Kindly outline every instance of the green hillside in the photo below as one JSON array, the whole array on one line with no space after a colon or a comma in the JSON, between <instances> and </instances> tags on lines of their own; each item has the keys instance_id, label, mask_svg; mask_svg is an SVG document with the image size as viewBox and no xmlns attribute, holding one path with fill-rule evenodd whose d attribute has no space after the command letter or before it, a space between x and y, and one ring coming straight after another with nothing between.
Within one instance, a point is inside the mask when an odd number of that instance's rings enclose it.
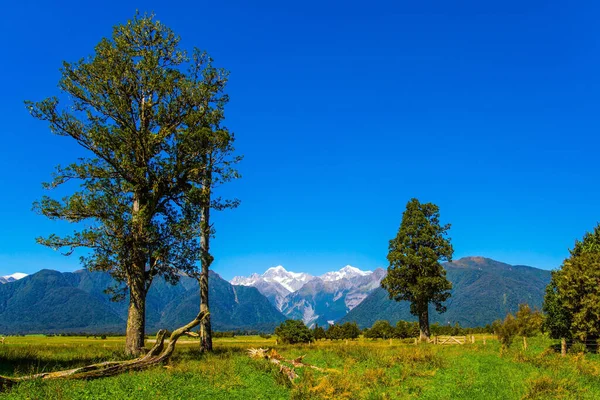
<instances>
[{"instance_id":1,"label":"green hillside","mask_svg":"<svg viewBox=\"0 0 600 400\"><path fill-rule=\"evenodd\" d=\"M43 270L18 281L0 285L0 334L84 332L91 333L114 332L124 332L127 315L127 300L113 303L103 291L114 282L109 274L82 270L71 273L62 273L50 270ZM211 317L214 330L242 329L272 331L285 317L255 288L231 285L217 274L210 272ZM171 285L161 279L155 279L147 297L146 324L148 333L162 328L173 329L186 323L195 317L199 308L199 293L197 281L183 276L177 285Z\"/></svg>"},{"instance_id":2,"label":"green hillside","mask_svg":"<svg viewBox=\"0 0 600 400\"><path fill-rule=\"evenodd\" d=\"M513 266L482 257L467 257L444 265L448 279L453 283L452 296L446 303L447 311L441 315L430 309L430 321L442 324L453 324L457 322L464 326L482 326L504 317L507 313L517 311L519 303L527 303L533 307L541 308L545 288L550 280L550 271L524 266ZM393 323L399 320L417 320L409 311L409 303L390 300L386 290L378 287L367 298L340 320L340 322L355 321L362 327L370 327L376 320L387 320Z\"/></svg>"}]
</instances>

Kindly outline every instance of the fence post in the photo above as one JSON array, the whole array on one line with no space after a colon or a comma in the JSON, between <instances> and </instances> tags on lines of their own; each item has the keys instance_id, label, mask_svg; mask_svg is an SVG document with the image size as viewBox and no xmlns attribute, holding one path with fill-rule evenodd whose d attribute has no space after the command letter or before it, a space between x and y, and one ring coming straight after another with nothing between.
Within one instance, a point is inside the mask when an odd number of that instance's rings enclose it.
<instances>
[{"instance_id":1,"label":"fence post","mask_svg":"<svg viewBox=\"0 0 600 400\"><path fill-rule=\"evenodd\" d=\"M527 350L527 337L525 336L523 336L523 349L526 350Z\"/></svg>"},{"instance_id":2,"label":"fence post","mask_svg":"<svg viewBox=\"0 0 600 400\"><path fill-rule=\"evenodd\" d=\"M483 340L483 345L486 345L486 338L484 335Z\"/></svg>"},{"instance_id":3,"label":"fence post","mask_svg":"<svg viewBox=\"0 0 600 400\"><path fill-rule=\"evenodd\" d=\"M561 338L561 355L562 357L566 356L567 348L566 338L562 337L564 338Z\"/></svg>"},{"instance_id":4,"label":"fence post","mask_svg":"<svg viewBox=\"0 0 600 400\"><path fill-rule=\"evenodd\" d=\"M389 344L392 345L392 338L389 339Z\"/></svg>"},{"instance_id":5,"label":"fence post","mask_svg":"<svg viewBox=\"0 0 600 400\"><path fill-rule=\"evenodd\" d=\"M418 343L417 338L415 338L414 341L414 345L417 345Z\"/></svg>"},{"instance_id":6,"label":"fence post","mask_svg":"<svg viewBox=\"0 0 600 400\"><path fill-rule=\"evenodd\" d=\"M471 343L474 344L475 343L475 339L474 335L471 335Z\"/></svg>"}]
</instances>

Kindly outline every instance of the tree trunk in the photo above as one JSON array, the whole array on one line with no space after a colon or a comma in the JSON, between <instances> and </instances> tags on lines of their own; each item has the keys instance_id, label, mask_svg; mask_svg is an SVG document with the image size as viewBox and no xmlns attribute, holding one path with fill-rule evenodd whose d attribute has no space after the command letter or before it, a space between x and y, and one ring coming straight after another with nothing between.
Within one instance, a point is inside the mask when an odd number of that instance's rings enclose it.
<instances>
[{"instance_id":1,"label":"tree trunk","mask_svg":"<svg viewBox=\"0 0 600 400\"><path fill-rule=\"evenodd\" d=\"M199 282L200 290L200 311L207 313L207 317L203 319L200 325L200 347L201 351L211 352L213 348L212 343L212 333L209 309L209 269L212 262L212 257L209 252L210 248L210 237L211 233L210 222L210 205L212 181L212 166L207 163L208 167L208 171L206 177L203 182L204 202L201 217L201 235L200 239L201 263L201 274Z\"/></svg>"},{"instance_id":2,"label":"tree trunk","mask_svg":"<svg viewBox=\"0 0 600 400\"><path fill-rule=\"evenodd\" d=\"M419 320L420 336L419 340L422 342L423 341L427 342L430 336L429 324L428 313L428 307L427 305L423 308L422 308L420 313L419 314Z\"/></svg>"},{"instance_id":3,"label":"tree trunk","mask_svg":"<svg viewBox=\"0 0 600 400\"><path fill-rule=\"evenodd\" d=\"M134 255L133 262L129 269L127 279L129 290L129 304L126 334L126 339L125 352L129 355L138 355L142 352L144 347L145 325L146 281L146 253L144 249L143 241L145 226L143 215L146 203L141 193L136 192L133 199L132 212L133 232L132 230L133 243L132 251Z\"/></svg>"},{"instance_id":4,"label":"tree trunk","mask_svg":"<svg viewBox=\"0 0 600 400\"><path fill-rule=\"evenodd\" d=\"M132 277L129 282L129 295L130 293L126 335L125 353L129 355L138 355L143 351L145 335L145 313L146 295L144 275Z\"/></svg>"},{"instance_id":5,"label":"tree trunk","mask_svg":"<svg viewBox=\"0 0 600 400\"><path fill-rule=\"evenodd\" d=\"M561 356L566 356L567 351L567 347L566 338L562 337L564 338L561 338Z\"/></svg>"}]
</instances>

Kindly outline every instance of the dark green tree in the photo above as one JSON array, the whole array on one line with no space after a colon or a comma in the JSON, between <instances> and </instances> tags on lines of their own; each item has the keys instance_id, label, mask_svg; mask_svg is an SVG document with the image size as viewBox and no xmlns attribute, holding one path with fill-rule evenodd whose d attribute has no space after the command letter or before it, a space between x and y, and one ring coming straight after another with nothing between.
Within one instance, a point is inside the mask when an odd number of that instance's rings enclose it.
<instances>
[{"instance_id":1,"label":"dark green tree","mask_svg":"<svg viewBox=\"0 0 600 400\"><path fill-rule=\"evenodd\" d=\"M543 320L543 316L539 310L532 310L528 304L520 304L518 310L515 314L518 327L518 334L523 337L523 348L526 350L528 346L527 343L527 338L533 336L538 333L541 329L542 324Z\"/></svg>"},{"instance_id":2,"label":"dark green tree","mask_svg":"<svg viewBox=\"0 0 600 400\"><path fill-rule=\"evenodd\" d=\"M65 96L60 100L55 97L36 103L26 102L32 116L48 122L53 133L74 140L87 153L72 165L57 168L54 178L46 187L53 188L71 181L79 181L80 189L60 200L45 197L33 206L37 211L50 218L76 222L78 230L73 235L61 237L53 235L38 241L55 249L66 248L66 255L81 247L92 249L83 262L88 269L108 271L129 290L129 309L127 327L126 352L133 354L139 353L144 344L145 298L154 277L162 276L174 284L181 272L194 274L200 253L198 234L201 228L198 204L206 204L206 195L197 203L208 172L206 157L212 150L210 144L229 134L220 125L227 96L223 94L228 73L213 67L210 57L195 49L190 56L179 48L180 37L151 16L138 17L114 28L112 36L101 40L92 56L74 63L64 62L59 87Z\"/></svg>"},{"instance_id":3,"label":"dark green tree","mask_svg":"<svg viewBox=\"0 0 600 400\"><path fill-rule=\"evenodd\" d=\"M314 337L312 331L300 320L285 320L280 326L276 328L274 333L278 336L283 343L293 344L300 343L308 343L314 341Z\"/></svg>"},{"instance_id":4,"label":"dark green tree","mask_svg":"<svg viewBox=\"0 0 600 400\"><path fill-rule=\"evenodd\" d=\"M543 310L545 317L542 326L542 330L548 333L551 338L556 339L571 339L571 323L572 317L569 311L563 306L563 301L559 296L557 284L557 277L558 271L552 271L552 278L546 289L543 306Z\"/></svg>"},{"instance_id":5,"label":"dark green tree","mask_svg":"<svg viewBox=\"0 0 600 400\"><path fill-rule=\"evenodd\" d=\"M516 319L512 314L508 314L502 322L496 324L497 328L496 333L501 344L504 350L508 349L512 344L515 337L519 332L519 325Z\"/></svg>"},{"instance_id":6,"label":"dark green tree","mask_svg":"<svg viewBox=\"0 0 600 400\"><path fill-rule=\"evenodd\" d=\"M558 291L558 298L570 319L570 328L571 336L580 340L600 339L600 252L584 252L579 255L571 257L564 262L561 270L556 272L556 283Z\"/></svg>"},{"instance_id":7,"label":"dark green tree","mask_svg":"<svg viewBox=\"0 0 600 400\"><path fill-rule=\"evenodd\" d=\"M580 340L596 339L600 337L600 285L597 284L600 280L600 223L590 232L586 233L581 241L576 240L575 245L559 270L553 271L551 281L547 288L544 303L544 310L547 315L544 328L553 337L572 338Z\"/></svg>"},{"instance_id":8,"label":"dark green tree","mask_svg":"<svg viewBox=\"0 0 600 400\"><path fill-rule=\"evenodd\" d=\"M341 326L337 324L330 324L326 332L326 335L327 339L332 340L339 340L343 338L343 334L344 334L343 330Z\"/></svg>"},{"instance_id":9,"label":"dark green tree","mask_svg":"<svg viewBox=\"0 0 600 400\"><path fill-rule=\"evenodd\" d=\"M356 322L346 322L341 326L342 334L342 338L345 339L355 339L359 337L361 332L361 331Z\"/></svg>"},{"instance_id":10,"label":"dark green tree","mask_svg":"<svg viewBox=\"0 0 600 400\"><path fill-rule=\"evenodd\" d=\"M374 338L372 339L379 338L386 339L394 337L394 329L387 320L377 320L370 329L366 330L364 334L365 338Z\"/></svg>"},{"instance_id":11,"label":"dark green tree","mask_svg":"<svg viewBox=\"0 0 600 400\"><path fill-rule=\"evenodd\" d=\"M432 203L421 203L413 197L407 204L397 236L389 242L388 259L389 263L387 276L382 281L380 285L388 291L390 299L410 302L410 312L419 318L420 334L421 339L428 339L430 335L429 326L429 303L433 304L438 313L445 312L446 308L442 303L450 297L451 284L446 278L446 272L440 262L445 261L451 261L453 250L450 239L446 236L451 224L440 225L438 206Z\"/></svg>"},{"instance_id":12,"label":"dark green tree","mask_svg":"<svg viewBox=\"0 0 600 400\"><path fill-rule=\"evenodd\" d=\"M317 324L313 330L313 335L315 339L315 340L319 340L327 338L326 332L324 328L323 328L318 325Z\"/></svg>"}]
</instances>

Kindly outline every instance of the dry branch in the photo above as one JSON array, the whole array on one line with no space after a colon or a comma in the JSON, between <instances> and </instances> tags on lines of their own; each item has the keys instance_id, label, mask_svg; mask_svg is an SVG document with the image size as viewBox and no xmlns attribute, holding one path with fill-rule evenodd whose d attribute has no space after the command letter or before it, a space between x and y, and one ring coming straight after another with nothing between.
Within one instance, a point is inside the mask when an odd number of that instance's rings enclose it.
<instances>
[{"instance_id":1,"label":"dry branch","mask_svg":"<svg viewBox=\"0 0 600 400\"><path fill-rule=\"evenodd\" d=\"M313 365L307 364L302 361L305 355L295 358L297 359L290 360L286 359L273 349L269 352L268 349L258 348L250 348L248 351L250 357L256 359L265 359L278 366L281 373L287 376L289 380L293 382L298 376L294 369L284 364L284 362L290 364L294 367L299 368L304 368L302 367L311 368L323 372L323 369Z\"/></svg>"},{"instance_id":2,"label":"dry branch","mask_svg":"<svg viewBox=\"0 0 600 400\"><path fill-rule=\"evenodd\" d=\"M136 370L142 370L160 364L167 362L170 358L174 351L177 340L183 335L189 334L191 329L198 325L209 313L203 311L198 314L194 320L172 332L166 349L164 343L167 331L163 329L158 332L154 346L144 355L133 360L119 361L110 361L67 370L43 373L19 377L10 377L0 376L0 391L5 390L18 383L37 379L92 379L113 376L124 372Z\"/></svg>"}]
</instances>

